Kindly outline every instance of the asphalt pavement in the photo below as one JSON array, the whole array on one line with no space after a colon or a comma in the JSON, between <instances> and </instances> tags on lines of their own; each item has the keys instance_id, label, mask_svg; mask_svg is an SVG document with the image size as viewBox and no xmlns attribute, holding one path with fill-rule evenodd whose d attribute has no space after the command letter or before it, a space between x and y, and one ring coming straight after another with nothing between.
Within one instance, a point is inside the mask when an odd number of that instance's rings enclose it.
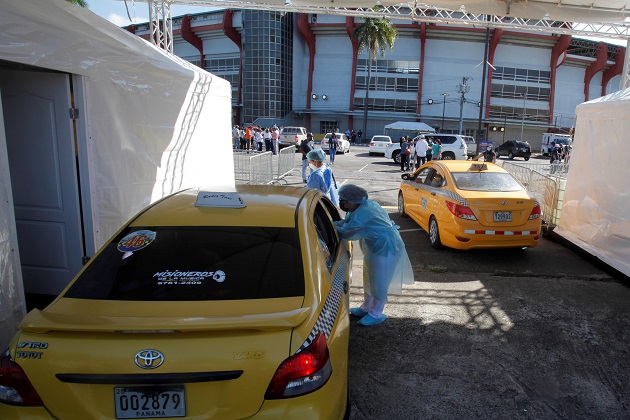
<instances>
[{"instance_id":1,"label":"asphalt pavement","mask_svg":"<svg viewBox=\"0 0 630 420\"><path fill-rule=\"evenodd\" d=\"M398 216L395 208L401 168L382 157L369 157L366 148L353 147L350 154L338 156L333 167L337 181L355 183L369 190L370 196L386 208L400 229L414 269L415 284L405 287L402 296L391 296L384 313L389 317L383 324L365 328L352 321L349 354L351 419L630 419L630 395L627 391L630 380L630 289L624 276L605 270L569 247L544 236L534 249L477 251L436 250L430 247L427 234L408 218ZM363 262L359 247L355 247L350 301L352 306L361 304ZM302 185L298 174L284 180L289 185Z\"/></svg>"}]
</instances>

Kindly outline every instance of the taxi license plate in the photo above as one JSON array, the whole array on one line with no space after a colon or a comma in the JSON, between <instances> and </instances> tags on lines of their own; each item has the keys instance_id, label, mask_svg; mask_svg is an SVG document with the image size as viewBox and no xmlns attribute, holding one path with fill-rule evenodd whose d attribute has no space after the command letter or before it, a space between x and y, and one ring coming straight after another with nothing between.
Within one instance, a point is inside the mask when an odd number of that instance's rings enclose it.
<instances>
[{"instance_id":1,"label":"taxi license plate","mask_svg":"<svg viewBox=\"0 0 630 420\"><path fill-rule=\"evenodd\" d=\"M173 417L186 417L185 389L183 385L175 385L172 386L119 387L114 387L115 407L116 419L156 418Z\"/></svg>"},{"instance_id":2,"label":"taxi license plate","mask_svg":"<svg viewBox=\"0 0 630 420\"><path fill-rule=\"evenodd\" d=\"M512 220L512 216L511 212L494 212L494 221L497 222L511 222Z\"/></svg>"}]
</instances>

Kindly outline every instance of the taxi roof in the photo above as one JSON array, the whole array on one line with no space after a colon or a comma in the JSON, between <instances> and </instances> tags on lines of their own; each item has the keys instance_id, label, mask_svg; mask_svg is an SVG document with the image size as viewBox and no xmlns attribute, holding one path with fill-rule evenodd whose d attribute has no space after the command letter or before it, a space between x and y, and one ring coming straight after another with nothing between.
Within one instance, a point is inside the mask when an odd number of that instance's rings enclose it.
<instances>
[{"instance_id":1,"label":"taxi roof","mask_svg":"<svg viewBox=\"0 0 630 420\"><path fill-rule=\"evenodd\" d=\"M450 160L446 161L442 160L440 161L435 161L436 166L442 166L446 168L449 172L458 172L479 171L480 165L486 165L481 171L488 172L507 172L505 169L498 165L492 163L480 162L476 161L454 160Z\"/></svg>"},{"instance_id":2,"label":"taxi roof","mask_svg":"<svg viewBox=\"0 0 630 420\"><path fill-rule=\"evenodd\" d=\"M182 191L156 202L140 214L130 225L135 226L261 226L294 227L296 223L296 211L305 196L314 190L284 186L254 185L238 185L229 191L195 188ZM232 194L237 193L246 205L242 207L204 206L195 206L199 193L214 193L227 192Z\"/></svg>"}]
</instances>

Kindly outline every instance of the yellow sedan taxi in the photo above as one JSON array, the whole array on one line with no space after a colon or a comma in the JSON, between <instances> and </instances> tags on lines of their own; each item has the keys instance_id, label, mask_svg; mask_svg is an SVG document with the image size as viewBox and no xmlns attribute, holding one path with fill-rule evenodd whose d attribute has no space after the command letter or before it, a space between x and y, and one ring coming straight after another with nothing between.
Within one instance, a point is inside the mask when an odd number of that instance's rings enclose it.
<instances>
[{"instance_id":1,"label":"yellow sedan taxi","mask_svg":"<svg viewBox=\"0 0 630 420\"><path fill-rule=\"evenodd\" d=\"M151 418L220 419L340 419L348 415L348 354L349 332L348 294L351 271L351 250L339 238L332 223L340 218L335 206L320 192L312 189L276 186L238 186L233 192L221 192L192 189L177 193L148 207L129 222L91 260L53 303L43 310L33 310L27 315L7 350L0 357L0 419L126 419Z\"/></svg>"},{"instance_id":2,"label":"yellow sedan taxi","mask_svg":"<svg viewBox=\"0 0 630 420\"><path fill-rule=\"evenodd\" d=\"M541 209L539 204L512 174L495 164L464 161L430 161L412 173L403 174L398 196L398 211L401 216L408 215L428 233L431 245L436 248L444 246L457 249L490 248L511 247L515 248L534 247L538 244L541 232Z\"/></svg>"}]
</instances>

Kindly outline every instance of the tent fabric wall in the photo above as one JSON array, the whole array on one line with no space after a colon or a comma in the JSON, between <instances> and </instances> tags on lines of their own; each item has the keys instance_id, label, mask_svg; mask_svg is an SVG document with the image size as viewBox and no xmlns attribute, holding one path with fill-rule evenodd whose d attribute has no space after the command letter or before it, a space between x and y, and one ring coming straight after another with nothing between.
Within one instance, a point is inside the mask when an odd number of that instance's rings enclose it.
<instances>
[{"instance_id":1,"label":"tent fabric wall","mask_svg":"<svg viewBox=\"0 0 630 420\"><path fill-rule=\"evenodd\" d=\"M627 161L628 153L628 133L630 129L630 88L579 105L576 110L576 127L560 220L555 232L624 274L630 276L630 214L627 210L630 205L630 189L627 184L630 177L630 166Z\"/></svg>"},{"instance_id":2,"label":"tent fabric wall","mask_svg":"<svg viewBox=\"0 0 630 420\"><path fill-rule=\"evenodd\" d=\"M91 212L94 243L92 249L98 249L132 216L150 203L186 187L199 185L227 190L234 187L233 165L231 143L231 88L228 82L160 49L101 18L90 11L70 4L63 0L3 0L0 5L0 60L69 73L80 83L84 108L78 118L84 118L79 135L79 156L83 158L81 170L89 181L89 207ZM0 308L13 308L23 303L17 287L19 264L10 250L17 250L15 224L4 216L14 211L3 198L0 228ZM0 192L7 195L10 190L9 176L0 178ZM0 161L0 170L5 171L7 162Z\"/></svg>"}]
</instances>

